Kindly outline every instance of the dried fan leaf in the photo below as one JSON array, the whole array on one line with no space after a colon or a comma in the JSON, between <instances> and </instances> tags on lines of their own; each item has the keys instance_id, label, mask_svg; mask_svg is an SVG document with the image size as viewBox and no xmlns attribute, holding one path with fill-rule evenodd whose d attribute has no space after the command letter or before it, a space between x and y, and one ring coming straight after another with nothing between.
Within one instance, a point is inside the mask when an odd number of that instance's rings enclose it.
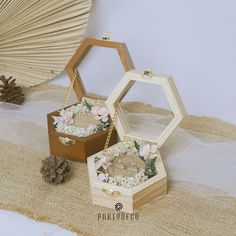
<instances>
[{"instance_id":1,"label":"dried fan leaf","mask_svg":"<svg viewBox=\"0 0 236 236\"><path fill-rule=\"evenodd\" d=\"M92 4L92 0L56 0L52 1L44 0L37 1L33 0L5 0L0 2L0 56L0 71L7 76L13 75L19 85L26 87L34 86L51 79L63 71L66 65L79 46L84 36L90 13L90 9Z\"/></svg>"}]
</instances>

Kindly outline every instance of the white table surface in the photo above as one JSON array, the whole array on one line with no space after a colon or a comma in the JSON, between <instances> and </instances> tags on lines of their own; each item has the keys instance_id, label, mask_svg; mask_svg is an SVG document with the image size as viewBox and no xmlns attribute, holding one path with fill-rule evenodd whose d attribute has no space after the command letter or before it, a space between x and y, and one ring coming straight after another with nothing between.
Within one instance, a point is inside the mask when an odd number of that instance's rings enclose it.
<instances>
[{"instance_id":1,"label":"white table surface","mask_svg":"<svg viewBox=\"0 0 236 236\"><path fill-rule=\"evenodd\" d=\"M14 212L2 210L0 210L0 235L3 236L76 236L76 234L74 233L69 232L59 227L60 226L45 223L37 222L33 220L21 215Z\"/></svg>"}]
</instances>

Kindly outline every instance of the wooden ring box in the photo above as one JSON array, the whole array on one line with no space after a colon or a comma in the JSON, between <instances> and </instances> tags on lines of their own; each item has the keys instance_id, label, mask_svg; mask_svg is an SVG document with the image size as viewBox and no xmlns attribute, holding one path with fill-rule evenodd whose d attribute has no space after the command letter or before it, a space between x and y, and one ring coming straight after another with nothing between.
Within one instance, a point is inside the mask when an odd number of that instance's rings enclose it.
<instances>
[{"instance_id":1,"label":"wooden ring box","mask_svg":"<svg viewBox=\"0 0 236 236\"><path fill-rule=\"evenodd\" d=\"M113 117L115 113L115 107L117 107L117 117L115 122L115 126L121 142L127 139L129 140L144 141L152 144L156 144L158 148L158 153L159 157L156 161L156 169L158 170L158 174L154 176L142 183L130 189L124 187L111 184L104 182L98 181L97 174L95 170L95 158L102 154L102 152L95 154L88 158L88 169L90 182L91 194L93 204L115 209L115 205L120 202L123 206L122 211L132 213L141 206L150 202L154 199L163 197L167 191L167 177L166 173L159 150L177 127L184 117L186 113L183 103L172 78L168 76L156 75L148 72L140 73L133 70L127 72L123 78L106 101L106 105L111 116ZM162 87L172 110L174 117L170 123L158 137L150 136L140 133L134 133L129 127L125 117L121 108L119 105L122 99L131 88L137 82L149 83L154 85L158 85ZM118 103L118 107L114 106Z\"/></svg>"},{"instance_id":2,"label":"wooden ring box","mask_svg":"<svg viewBox=\"0 0 236 236\"><path fill-rule=\"evenodd\" d=\"M51 155L60 156L72 160L82 162L87 162L87 157L102 150L104 147L108 131L108 129L91 135L87 137L79 137L62 133L57 132L55 129L52 116L58 116L60 109L47 115L48 125L48 130L50 150ZM77 68L92 47L101 47L113 49L117 50L119 56L122 64L125 71L128 71L134 68L132 61L127 48L124 43L116 42L105 40L101 40L89 38L86 38L81 44L80 46L69 62L66 67L66 71L68 74L71 81L73 81L74 75L74 68ZM79 101L83 98L87 98L94 99L87 94L86 90L78 72L78 76L73 85L73 88ZM117 143L117 134L115 130L114 130L111 137L110 145Z\"/></svg>"}]
</instances>

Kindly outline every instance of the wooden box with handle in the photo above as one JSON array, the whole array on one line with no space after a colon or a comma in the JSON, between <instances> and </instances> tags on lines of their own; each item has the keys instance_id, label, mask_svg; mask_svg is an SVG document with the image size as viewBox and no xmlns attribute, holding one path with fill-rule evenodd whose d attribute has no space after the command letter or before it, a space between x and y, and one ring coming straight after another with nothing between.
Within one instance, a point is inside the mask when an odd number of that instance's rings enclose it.
<instances>
[{"instance_id":1,"label":"wooden box with handle","mask_svg":"<svg viewBox=\"0 0 236 236\"><path fill-rule=\"evenodd\" d=\"M50 149L51 155L63 157L72 160L82 162L87 162L87 157L102 150L104 147L110 123L110 118L103 100L97 99L88 95L77 68L92 47L100 47L113 49L117 51L124 69L126 72L134 68L132 61L125 43L116 42L105 39L100 40L98 39L86 38L82 43L74 55L66 66L66 71L68 74L71 81L71 85L67 93L66 101L62 108L47 115L48 123L48 130ZM68 97L72 90L74 90L78 99L78 103L71 106L67 105ZM109 145L114 145L117 141L117 132L114 130L111 135Z\"/></svg>"},{"instance_id":2,"label":"wooden box with handle","mask_svg":"<svg viewBox=\"0 0 236 236\"><path fill-rule=\"evenodd\" d=\"M143 205L150 203L153 199L157 199L166 195L167 189L167 176L160 152L160 150L163 145L177 127L186 114L181 98L177 90L173 80L170 76L166 76L154 74L150 71L144 71L142 74L133 70L126 73L113 92L106 101L106 104L113 121L110 127L110 133L114 124L121 141L111 147L106 146L104 150L88 158L88 169L90 182L91 194L93 204L115 209L121 210L125 212L132 213ZM161 87L163 90L172 110L173 117L169 124L159 133L155 130L148 134L141 126L138 131L131 128L123 109L121 101L128 91L132 88L135 83L143 83ZM107 144L110 136L108 135Z\"/></svg>"}]
</instances>

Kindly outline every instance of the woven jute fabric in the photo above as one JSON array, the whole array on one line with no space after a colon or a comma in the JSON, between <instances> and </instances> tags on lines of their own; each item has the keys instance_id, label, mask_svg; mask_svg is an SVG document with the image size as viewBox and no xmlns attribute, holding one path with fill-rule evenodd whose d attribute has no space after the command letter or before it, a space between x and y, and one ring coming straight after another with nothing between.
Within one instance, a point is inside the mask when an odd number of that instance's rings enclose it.
<instances>
[{"instance_id":1,"label":"woven jute fabric","mask_svg":"<svg viewBox=\"0 0 236 236\"><path fill-rule=\"evenodd\" d=\"M66 229L76 232L80 235L101 235L114 236L118 235L131 236L184 235L204 235L209 236L214 235L235 235L236 229L236 199L221 190L209 187L207 181L205 186L188 182L168 181L168 195L160 200L153 201L138 209L138 220L123 220L113 216L114 210L92 205L90 193L87 165L70 161L71 171L68 181L61 185L55 186L44 182L39 171L43 159L49 155L46 121L46 115L42 112L52 111L50 100L60 102L64 89L60 87L44 86L42 91L38 88L28 92L28 104L25 104L24 117L20 116L19 108L13 107L1 110L0 117L0 208L18 212L36 220L57 224ZM230 140L235 139L236 127L214 119L188 116L182 124L186 128L201 132L220 135L213 138L207 137L208 142L227 139L233 148L235 142ZM138 103L126 103L125 107L129 112L150 114L170 114L166 111ZM179 135L164 146L162 153L168 167L166 156L171 156L177 146L182 146L182 142L175 145L180 140ZM189 146L193 145L192 137L182 135L183 143L190 142ZM172 174L175 170L170 168L168 174L169 179ZM101 215L108 218L108 214L112 215L110 219L101 219ZM179 130L177 135L184 134L185 130ZM42 111L38 105L41 98ZM31 117L32 111L39 115ZM236 153L234 148L227 152ZM225 169L225 175L229 174ZM197 147L201 148L197 142ZM178 155L178 160L182 160ZM208 147L207 143L203 145Z\"/></svg>"},{"instance_id":2,"label":"woven jute fabric","mask_svg":"<svg viewBox=\"0 0 236 236\"><path fill-rule=\"evenodd\" d=\"M195 131L214 135L221 136L229 139L236 140L236 126L220 120L215 118L212 118L204 116L199 116L187 115L182 122L181 121L180 127L187 129L189 129ZM170 112L164 109L154 107L150 105L145 104L138 102L128 102L123 105L123 106L126 110L130 112L141 113L147 113L165 115L171 114Z\"/></svg>"},{"instance_id":3,"label":"woven jute fabric","mask_svg":"<svg viewBox=\"0 0 236 236\"><path fill-rule=\"evenodd\" d=\"M135 221L129 220L98 220L99 214L114 213L114 211L98 206L93 206L90 198L90 194L88 174L86 164L70 162L73 174L65 184L57 186L50 185L43 182L39 172L41 162L47 154L4 141L0 141L0 204L2 208L16 211L35 219L57 224L65 228L76 232L82 235L150 235L213 235L234 235L235 231L236 213L236 199L229 197L214 197L191 193L186 186L184 188L179 182L173 182L169 183L169 191L167 196L160 201L154 201L139 210L139 219ZM205 187L201 187L203 193ZM206 187L205 192L210 191ZM190 189L193 187L189 184Z\"/></svg>"}]
</instances>

